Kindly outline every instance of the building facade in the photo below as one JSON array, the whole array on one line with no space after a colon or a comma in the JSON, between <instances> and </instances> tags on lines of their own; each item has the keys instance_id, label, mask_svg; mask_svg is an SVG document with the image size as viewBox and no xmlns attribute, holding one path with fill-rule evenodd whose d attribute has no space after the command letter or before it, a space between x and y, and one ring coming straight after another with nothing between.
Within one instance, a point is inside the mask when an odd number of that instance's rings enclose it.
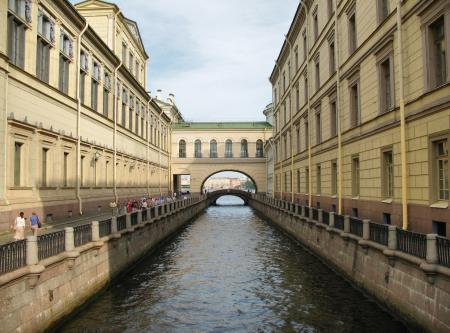
<instances>
[{"instance_id":1,"label":"building facade","mask_svg":"<svg viewBox=\"0 0 450 333\"><path fill-rule=\"evenodd\" d=\"M181 187L181 176L190 174L190 192L199 194L203 189L205 181L211 176L222 171L236 171L244 174L251 179L256 186L258 192L266 193L266 171L267 165L264 152L264 144L271 135L273 126L266 122L194 123L183 123L172 124L171 170L173 179L174 190L178 191Z\"/></svg>"},{"instance_id":2,"label":"building facade","mask_svg":"<svg viewBox=\"0 0 450 333\"><path fill-rule=\"evenodd\" d=\"M138 195L167 193L169 184L169 128L170 120L147 91L147 54L141 40L137 24L124 16L117 6L103 1L85 1L73 6L67 0L9 0L0 2L0 155L2 159L0 166L0 229L7 228L19 210L29 214L32 210L44 217L63 217L69 214L82 214L90 211L109 209L109 203Z\"/></svg>"},{"instance_id":3,"label":"building facade","mask_svg":"<svg viewBox=\"0 0 450 333\"><path fill-rule=\"evenodd\" d=\"M371 219L376 222L391 224L421 232L446 234L450 232L448 147L450 136L450 52L450 2L446 0L408 0L404 1L384 0L305 0L300 3L270 78L273 88L275 164L275 191L277 196L329 210Z\"/></svg>"}]
</instances>

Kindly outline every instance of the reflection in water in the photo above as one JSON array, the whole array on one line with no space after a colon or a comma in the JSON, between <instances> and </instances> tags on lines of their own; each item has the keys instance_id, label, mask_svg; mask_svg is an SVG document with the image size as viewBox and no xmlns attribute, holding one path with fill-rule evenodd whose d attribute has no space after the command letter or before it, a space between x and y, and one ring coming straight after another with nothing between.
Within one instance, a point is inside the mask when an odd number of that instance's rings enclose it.
<instances>
[{"instance_id":1,"label":"reflection in water","mask_svg":"<svg viewBox=\"0 0 450 333\"><path fill-rule=\"evenodd\" d=\"M404 326L362 295L289 238L257 217L249 207L218 207L210 208L192 224L156 253L142 261L130 274L114 286L63 328L62 332L252 332L407 332ZM222 198L229 203L236 198Z\"/></svg>"}]
</instances>

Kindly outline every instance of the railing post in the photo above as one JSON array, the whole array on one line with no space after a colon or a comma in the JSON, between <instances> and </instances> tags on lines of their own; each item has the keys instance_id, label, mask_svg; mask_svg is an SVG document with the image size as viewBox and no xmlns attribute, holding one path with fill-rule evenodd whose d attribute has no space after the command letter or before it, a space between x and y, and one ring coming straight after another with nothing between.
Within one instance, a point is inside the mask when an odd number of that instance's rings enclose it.
<instances>
[{"instance_id":1,"label":"railing post","mask_svg":"<svg viewBox=\"0 0 450 333\"><path fill-rule=\"evenodd\" d=\"M147 209L147 218L146 222L150 221L151 219L151 208L147 208L146 211Z\"/></svg>"},{"instance_id":2,"label":"railing post","mask_svg":"<svg viewBox=\"0 0 450 333\"><path fill-rule=\"evenodd\" d=\"M397 227L395 226L391 226L391 224L388 228L389 233L388 234L388 248L391 250L396 250L397 248Z\"/></svg>"},{"instance_id":3,"label":"railing post","mask_svg":"<svg viewBox=\"0 0 450 333\"><path fill-rule=\"evenodd\" d=\"M154 218L157 218L159 215L159 206L154 206L154 209L155 213Z\"/></svg>"},{"instance_id":4,"label":"railing post","mask_svg":"<svg viewBox=\"0 0 450 333\"><path fill-rule=\"evenodd\" d=\"M142 224L142 210L139 210L137 216L137 224Z\"/></svg>"},{"instance_id":5,"label":"railing post","mask_svg":"<svg viewBox=\"0 0 450 333\"><path fill-rule=\"evenodd\" d=\"M308 215L309 219L312 220L313 220L313 209L312 207L308 207L309 214Z\"/></svg>"},{"instance_id":6,"label":"railing post","mask_svg":"<svg viewBox=\"0 0 450 333\"><path fill-rule=\"evenodd\" d=\"M322 209L318 209L318 222L323 223L323 211Z\"/></svg>"},{"instance_id":7,"label":"railing post","mask_svg":"<svg viewBox=\"0 0 450 333\"><path fill-rule=\"evenodd\" d=\"M437 241L437 235L435 234L427 234L426 239L427 243L426 252L426 259L427 263L431 264L435 264L438 263Z\"/></svg>"},{"instance_id":8,"label":"railing post","mask_svg":"<svg viewBox=\"0 0 450 333\"><path fill-rule=\"evenodd\" d=\"M74 228L72 227L66 227L65 230L65 251L73 251L75 247L74 238Z\"/></svg>"},{"instance_id":9,"label":"railing post","mask_svg":"<svg viewBox=\"0 0 450 333\"><path fill-rule=\"evenodd\" d=\"M363 222L363 239L365 240L369 240L370 238L370 220L366 219L364 219Z\"/></svg>"},{"instance_id":10,"label":"railing post","mask_svg":"<svg viewBox=\"0 0 450 333\"><path fill-rule=\"evenodd\" d=\"M132 214L128 213L126 215L126 229L130 229L132 228L131 221L131 215Z\"/></svg>"},{"instance_id":11,"label":"railing post","mask_svg":"<svg viewBox=\"0 0 450 333\"><path fill-rule=\"evenodd\" d=\"M97 221L93 221L92 224L92 229L91 227L92 233L92 241L99 241L100 237L99 226L99 222Z\"/></svg>"},{"instance_id":12,"label":"railing post","mask_svg":"<svg viewBox=\"0 0 450 333\"><path fill-rule=\"evenodd\" d=\"M39 262L38 253L38 241L37 236L28 236L26 240L26 264L29 265L35 265Z\"/></svg>"},{"instance_id":13,"label":"railing post","mask_svg":"<svg viewBox=\"0 0 450 333\"><path fill-rule=\"evenodd\" d=\"M349 215L345 215L344 218L344 232L346 233L350 233L350 217Z\"/></svg>"},{"instance_id":14,"label":"railing post","mask_svg":"<svg viewBox=\"0 0 450 333\"><path fill-rule=\"evenodd\" d=\"M329 215L329 226L330 228L334 228L335 226L335 214L337 213L333 212L330 212Z\"/></svg>"},{"instance_id":15,"label":"railing post","mask_svg":"<svg viewBox=\"0 0 450 333\"><path fill-rule=\"evenodd\" d=\"M306 217L306 212L305 211L306 207L305 206L301 206L301 215L302 217Z\"/></svg>"},{"instance_id":16,"label":"railing post","mask_svg":"<svg viewBox=\"0 0 450 333\"><path fill-rule=\"evenodd\" d=\"M295 214L298 215L299 213L299 206L297 203L295 206Z\"/></svg>"},{"instance_id":17,"label":"railing post","mask_svg":"<svg viewBox=\"0 0 450 333\"><path fill-rule=\"evenodd\" d=\"M111 219L111 234L115 234L118 233L117 222L117 216L113 216Z\"/></svg>"}]
</instances>

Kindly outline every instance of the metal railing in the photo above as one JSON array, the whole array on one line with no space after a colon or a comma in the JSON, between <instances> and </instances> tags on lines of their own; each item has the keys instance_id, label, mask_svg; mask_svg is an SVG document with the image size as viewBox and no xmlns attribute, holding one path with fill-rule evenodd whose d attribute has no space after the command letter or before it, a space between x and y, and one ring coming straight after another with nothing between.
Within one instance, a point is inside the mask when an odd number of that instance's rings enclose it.
<instances>
[{"instance_id":1,"label":"metal railing","mask_svg":"<svg viewBox=\"0 0 450 333\"><path fill-rule=\"evenodd\" d=\"M41 260L58 254L65 251L65 230L61 230L54 232L45 234L38 236L38 256L39 260Z\"/></svg>"},{"instance_id":2,"label":"metal railing","mask_svg":"<svg viewBox=\"0 0 450 333\"><path fill-rule=\"evenodd\" d=\"M426 255L427 242L426 235L400 229L397 229L397 249L403 252L425 259Z\"/></svg>"},{"instance_id":3,"label":"metal railing","mask_svg":"<svg viewBox=\"0 0 450 333\"><path fill-rule=\"evenodd\" d=\"M122 215L117 217L117 230L120 231L126 229L126 215Z\"/></svg>"},{"instance_id":4,"label":"metal railing","mask_svg":"<svg viewBox=\"0 0 450 333\"><path fill-rule=\"evenodd\" d=\"M90 224L79 225L74 227L74 243L75 247L78 247L92 241L92 224L88 223Z\"/></svg>"},{"instance_id":5,"label":"metal railing","mask_svg":"<svg viewBox=\"0 0 450 333\"><path fill-rule=\"evenodd\" d=\"M359 219L354 217L350 217L349 222L350 220L350 233L356 235L360 237L363 237L363 221Z\"/></svg>"},{"instance_id":6,"label":"metal railing","mask_svg":"<svg viewBox=\"0 0 450 333\"><path fill-rule=\"evenodd\" d=\"M99 235L100 237L104 237L110 235L112 231L112 220L111 218L99 222Z\"/></svg>"},{"instance_id":7,"label":"metal railing","mask_svg":"<svg viewBox=\"0 0 450 333\"><path fill-rule=\"evenodd\" d=\"M322 223L327 224L325 225L329 225L329 212L325 211L322 211Z\"/></svg>"},{"instance_id":8,"label":"metal railing","mask_svg":"<svg viewBox=\"0 0 450 333\"><path fill-rule=\"evenodd\" d=\"M335 214L334 227L341 230L344 230L344 217L343 215Z\"/></svg>"},{"instance_id":9,"label":"metal railing","mask_svg":"<svg viewBox=\"0 0 450 333\"><path fill-rule=\"evenodd\" d=\"M26 265L26 240L21 240L19 241L15 241L10 243L4 244L0 246L0 273L4 273L12 271L17 269Z\"/></svg>"},{"instance_id":10,"label":"metal railing","mask_svg":"<svg viewBox=\"0 0 450 333\"><path fill-rule=\"evenodd\" d=\"M388 245L388 241L389 229L387 225L384 225L376 223L370 222L369 225L369 238L370 240L375 242L386 246Z\"/></svg>"},{"instance_id":11,"label":"metal railing","mask_svg":"<svg viewBox=\"0 0 450 333\"><path fill-rule=\"evenodd\" d=\"M310 208L312 209L312 218L314 221L318 221L318 209L314 208Z\"/></svg>"},{"instance_id":12,"label":"metal railing","mask_svg":"<svg viewBox=\"0 0 450 333\"><path fill-rule=\"evenodd\" d=\"M439 264L445 266L450 267L450 239L441 237L437 237L436 240L437 245L438 261Z\"/></svg>"},{"instance_id":13,"label":"metal railing","mask_svg":"<svg viewBox=\"0 0 450 333\"><path fill-rule=\"evenodd\" d=\"M137 224L138 222L138 212L132 212L130 218L131 216L131 225L133 226Z\"/></svg>"},{"instance_id":14,"label":"metal railing","mask_svg":"<svg viewBox=\"0 0 450 333\"><path fill-rule=\"evenodd\" d=\"M148 216L147 211L148 213L147 209L143 209L142 212L142 221L145 222L148 220Z\"/></svg>"}]
</instances>

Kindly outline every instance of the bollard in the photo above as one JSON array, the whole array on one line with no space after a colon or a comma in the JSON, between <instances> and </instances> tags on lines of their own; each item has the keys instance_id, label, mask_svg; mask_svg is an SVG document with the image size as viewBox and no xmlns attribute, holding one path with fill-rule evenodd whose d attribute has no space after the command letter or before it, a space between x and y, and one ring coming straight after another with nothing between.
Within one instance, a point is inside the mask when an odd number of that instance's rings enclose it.
<instances>
[{"instance_id":1,"label":"bollard","mask_svg":"<svg viewBox=\"0 0 450 333\"><path fill-rule=\"evenodd\" d=\"M99 223L98 221L94 221L93 220L91 229L92 231L92 241L99 241L100 238Z\"/></svg>"},{"instance_id":2,"label":"bollard","mask_svg":"<svg viewBox=\"0 0 450 333\"><path fill-rule=\"evenodd\" d=\"M397 227L395 226L391 226L391 224L388 228L389 233L388 234L388 248L391 250L396 250L397 248Z\"/></svg>"},{"instance_id":3,"label":"bollard","mask_svg":"<svg viewBox=\"0 0 450 333\"><path fill-rule=\"evenodd\" d=\"M336 227L335 226L335 214L337 213L333 212L330 212L329 215L329 226L332 228Z\"/></svg>"},{"instance_id":4,"label":"bollard","mask_svg":"<svg viewBox=\"0 0 450 333\"><path fill-rule=\"evenodd\" d=\"M350 217L349 215L345 215L344 218L344 232L346 233L350 233Z\"/></svg>"},{"instance_id":5,"label":"bollard","mask_svg":"<svg viewBox=\"0 0 450 333\"><path fill-rule=\"evenodd\" d=\"M66 227L65 230L65 251L73 251L75 247L74 244L74 228L72 227Z\"/></svg>"},{"instance_id":6,"label":"bollard","mask_svg":"<svg viewBox=\"0 0 450 333\"><path fill-rule=\"evenodd\" d=\"M139 210L137 214L137 224L142 224L142 210Z\"/></svg>"},{"instance_id":7,"label":"bollard","mask_svg":"<svg viewBox=\"0 0 450 333\"><path fill-rule=\"evenodd\" d=\"M28 236L26 239L26 264L29 265L35 265L39 262L38 253L38 245L37 236Z\"/></svg>"},{"instance_id":8,"label":"bollard","mask_svg":"<svg viewBox=\"0 0 450 333\"><path fill-rule=\"evenodd\" d=\"M111 219L111 234L115 234L118 233L117 222L117 216L113 216Z\"/></svg>"},{"instance_id":9,"label":"bollard","mask_svg":"<svg viewBox=\"0 0 450 333\"><path fill-rule=\"evenodd\" d=\"M323 211L322 209L318 209L318 221L319 223L323 223Z\"/></svg>"},{"instance_id":10,"label":"bollard","mask_svg":"<svg viewBox=\"0 0 450 333\"><path fill-rule=\"evenodd\" d=\"M131 215L132 214L128 213L126 215L126 229L128 229L132 228L131 221Z\"/></svg>"},{"instance_id":11,"label":"bollard","mask_svg":"<svg viewBox=\"0 0 450 333\"><path fill-rule=\"evenodd\" d=\"M426 259L427 263L431 264L435 264L438 263L437 241L437 235L435 234L427 234L426 239L427 243L426 254Z\"/></svg>"},{"instance_id":12,"label":"bollard","mask_svg":"<svg viewBox=\"0 0 450 333\"><path fill-rule=\"evenodd\" d=\"M365 240L369 240L370 238L370 220L366 219L364 219L363 222L363 239Z\"/></svg>"}]
</instances>

